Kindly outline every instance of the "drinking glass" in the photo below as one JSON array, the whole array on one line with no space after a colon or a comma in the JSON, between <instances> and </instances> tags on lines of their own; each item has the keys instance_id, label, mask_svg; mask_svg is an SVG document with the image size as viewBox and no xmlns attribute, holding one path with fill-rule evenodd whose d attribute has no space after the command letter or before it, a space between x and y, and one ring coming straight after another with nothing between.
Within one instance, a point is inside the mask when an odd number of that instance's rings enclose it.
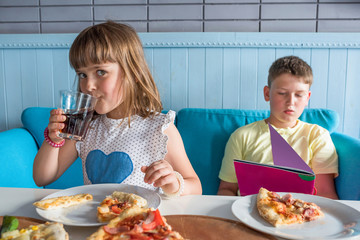
<instances>
[{"instance_id":1,"label":"drinking glass","mask_svg":"<svg viewBox=\"0 0 360 240\"><path fill-rule=\"evenodd\" d=\"M96 102L96 98L88 94L82 93L77 91L67 90L61 90L60 93L60 107L64 112L66 119L64 123L65 127L60 130L59 137L80 141L85 137L87 130L89 126L95 110L94 109Z\"/></svg>"}]
</instances>

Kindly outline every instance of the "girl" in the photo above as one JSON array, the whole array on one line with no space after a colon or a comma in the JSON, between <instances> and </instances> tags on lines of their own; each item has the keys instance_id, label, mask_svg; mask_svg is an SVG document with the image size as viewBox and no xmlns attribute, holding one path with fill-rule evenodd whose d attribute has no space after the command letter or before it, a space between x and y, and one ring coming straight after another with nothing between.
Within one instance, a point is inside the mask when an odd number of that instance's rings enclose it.
<instances>
[{"instance_id":1,"label":"girl","mask_svg":"<svg viewBox=\"0 0 360 240\"><path fill-rule=\"evenodd\" d=\"M134 29L128 26L110 21L84 29L74 41L70 49L69 57L71 66L76 70L79 81L79 91L98 97L95 110L98 115L92 122L84 140L80 142L62 139L58 136L59 130L63 129L66 117L62 113L61 109L51 110L48 127L45 133L49 137L44 142L35 158L33 172L35 183L39 186L47 185L59 178L74 161L80 156L83 164L84 183L125 183L153 189L161 188L165 195L172 196L202 193L201 183L186 154L180 134L173 123L175 116L174 112L170 111L166 114L160 113L162 109L159 94L146 62L140 40Z\"/></svg>"}]
</instances>

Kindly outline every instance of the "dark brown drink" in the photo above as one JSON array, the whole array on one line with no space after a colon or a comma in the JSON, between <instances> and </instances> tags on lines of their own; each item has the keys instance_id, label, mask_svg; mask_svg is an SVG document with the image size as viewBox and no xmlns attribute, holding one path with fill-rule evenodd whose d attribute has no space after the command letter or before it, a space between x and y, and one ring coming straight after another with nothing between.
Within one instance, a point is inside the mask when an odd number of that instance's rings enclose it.
<instances>
[{"instance_id":1,"label":"dark brown drink","mask_svg":"<svg viewBox=\"0 0 360 240\"><path fill-rule=\"evenodd\" d=\"M66 138L76 140L82 140L85 136L86 132L88 128L94 113L94 110L81 110L83 111L69 112L65 113L66 118L65 123L64 121L65 126L61 131L59 135L64 138Z\"/></svg>"}]
</instances>

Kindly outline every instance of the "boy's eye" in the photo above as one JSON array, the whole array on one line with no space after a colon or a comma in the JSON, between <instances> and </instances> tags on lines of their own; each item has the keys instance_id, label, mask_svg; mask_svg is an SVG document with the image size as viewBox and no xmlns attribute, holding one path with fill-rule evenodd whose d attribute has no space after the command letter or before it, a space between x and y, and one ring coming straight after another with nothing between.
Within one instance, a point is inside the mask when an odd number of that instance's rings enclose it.
<instances>
[{"instance_id":1,"label":"boy's eye","mask_svg":"<svg viewBox=\"0 0 360 240\"><path fill-rule=\"evenodd\" d=\"M287 93L283 92L278 92L279 95L285 95Z\"/></svg>"},{"instance_id":2,"label":"boy's eye","mask_svg":"<svg viewBox=\"0 0 360 240\"><path fill-rule=\"evenodd\" d=\"M87 77L86 74L82 73L78 73L78 75L79 79L83 79Z\"/></svg>"},{"instance_id":3,"label":"boy's eye","mask_svg":"<svg viewBox=\"0 0 360 240\"><path fill-rule=\"evenodd\" d=\"M97 70L98 77L99 76L104 76L106 72L103 70Z\"/></svg>"}]
</instances>

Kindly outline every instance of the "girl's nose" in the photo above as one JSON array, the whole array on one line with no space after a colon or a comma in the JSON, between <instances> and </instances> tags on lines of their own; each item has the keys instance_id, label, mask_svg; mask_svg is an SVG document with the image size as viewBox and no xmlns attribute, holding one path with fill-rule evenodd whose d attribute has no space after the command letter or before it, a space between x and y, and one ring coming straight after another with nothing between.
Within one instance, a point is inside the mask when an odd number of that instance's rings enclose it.
<instances>
[{"instance_id":1,"label":"girl's nose","mask_svg":"<svg viewBox=\"0 0 360 240\"><path fill-rule=\"evenodd\" d=\"M90 77L89 76L86 80L86 85L85 87L87 92L90 93L94 91L95 89L96 91L96 82L94 78Z\"/></svg>"}]
</instances>

